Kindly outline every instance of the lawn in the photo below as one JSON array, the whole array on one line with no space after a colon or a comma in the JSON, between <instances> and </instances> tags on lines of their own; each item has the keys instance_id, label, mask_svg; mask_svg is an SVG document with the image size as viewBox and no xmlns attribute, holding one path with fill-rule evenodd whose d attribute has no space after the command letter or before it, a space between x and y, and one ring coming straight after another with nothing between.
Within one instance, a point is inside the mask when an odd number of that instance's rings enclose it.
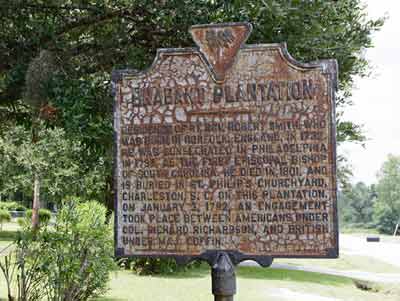
<instances>
[{"instance_id":1,"label":"lawn","mask_svg":"<svg viewBox=\"0 0 400 301\"><path fill-rule=\"evenodd\" d=\"M264 301L268 300L281 301L301 301L305 300L322 301L350 300L355 301L374 301L378 300L393 301L398 301L400 295L395 292L390 292L388 288L381 288L382 292L369 292L358 289L352 280L348 278L298 271L293 271L277 269L266 269L255 267L238 267L237 272L237 278L238 292L234 300ZM208 268L204 266L193 271L184 272L171 277L139 276L135 275L128 271L121 271L113 275L110 284L110 291L103 297L95 300L99 301L116 301L121 300L148 301L175 301L182 300L201 301L212 300L211 289L211 281Z\"/></svg>"},{"instance_id":2,"label":"lawn","mask_svg":"<svg viewBox=\"0 0 400 301\"><path fill-rule=\"evenodd\" d=\"M362 234L375 235L379 235L379 234L378 230L374 229L366 228L353 227L348 225L342 225L340 228L340 233L349 234Z\"/></svg>"},{"instance_id":3,"label":"lawn","mask_svg":"<svg viewBox=\"0 0 400 301\"><path fill-rule=\"evenodd\" d=\"M281 301L306 301L326 301L349 300L356 301L373 301L377 300L398 301L400 295L395 292L389 292L389 288L379 292L369 292L358 289L350 278L332 276L306 272L275 269L264 269L256 267L238 267L237 272L237 280L238 290L235 300L244 301L264 301L268 300ZM182 300L201 301L212 300L209 270L205 265L196 269L170 276L138 276L129 271L121 271L113 273L110 283L110 290L102 297L95 301L149 301L177 301ZM6 294L4 279L0 284L0 300L5 300Z\"/></svg>"},{"instance_id":4,"label":"lawn","mask_svg":"<svg viewBox=\"0 0 400 301\"><path fill-rule=\"evenodd\" d=\"M393 265L391 265L383 261L364 256L343 254L337 259L275 259L274 262L287 264L295 266L316 267L326 268L330 269L351 271L361 271L375 273L400 273L400 267Z\"/></svg>"},{"instance_id":5,"label":"lawn","mask_svg":"<svg viewBox=\"0 0 400 301\"><path fill-rule=\"evenodd\" d=\"M299 271L242 266L236 269L238 290L235 300L264 301L268 300L281 301L337 301L341 300L362 301L373 301L377 300L394 301L400 300L399 288L387 286L367 285L371 290L367 291L357 288L353 280L349 278ZM210 269L204 263L201 267L169 276L138 276L129 271L121 270L112 274L108 293L95 301L120 301L124 300L143 301L177 301L182 300L200 301L213 300L211 289ZM318 266L335 269L368 271L372 272L399 273L399 269L371 258L356 256L343 255L340 259L333 260L315 259L311 260L299 259L279 259L274 262L297 265ZM14 223L6 224L0 235L0 251L11 243L18 226ZM2 275L0 275L0 300L6 300L6 293L5 282Z\"/></svg>"}]
</instances>

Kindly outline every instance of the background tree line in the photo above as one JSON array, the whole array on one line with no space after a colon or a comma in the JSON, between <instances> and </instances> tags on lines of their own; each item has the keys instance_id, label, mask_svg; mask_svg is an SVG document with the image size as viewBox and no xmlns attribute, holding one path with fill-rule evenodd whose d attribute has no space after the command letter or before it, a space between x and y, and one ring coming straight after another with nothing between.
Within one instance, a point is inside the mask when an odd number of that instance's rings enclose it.
<instances>
[{"instance_id":1,"label":"background tree line","mask_svg":"<svg viewBox=\"0 0 400 301\"><path fill-rule=\"evenodd\" d=\"M339 216L343 226L378 229L382 233L393 234L397 223L400 223L400 156L389 155L387 160L383 164L378 174L378 182L369 186L364 183L360 182L354 185L349 184L342 188L339 194L338 202L339 206Z\"/></svg>"}]
</instances>

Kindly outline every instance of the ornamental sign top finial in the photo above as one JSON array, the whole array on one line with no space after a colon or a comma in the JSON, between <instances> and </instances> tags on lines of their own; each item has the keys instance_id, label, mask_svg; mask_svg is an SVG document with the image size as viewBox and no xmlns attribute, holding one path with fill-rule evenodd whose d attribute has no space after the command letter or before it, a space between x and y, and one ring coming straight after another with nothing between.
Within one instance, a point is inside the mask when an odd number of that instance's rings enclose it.
<instances>
[{"instance_id":1,"label":"ornamental sign top finial","mask_svg":"<svg viewBox=\"0 0 400 301\"><path fill-rule=\"evenodd\" d=\"M217 82L222 82L225 78L225 74L228 69L232 67L238 52L249 36L252 30L252 27L250 23L243 22L241 23L228 23L204 25L195 25L190 28L190 32L203 57L213 74L214 78Z\"/></svg>"}]
</instances>

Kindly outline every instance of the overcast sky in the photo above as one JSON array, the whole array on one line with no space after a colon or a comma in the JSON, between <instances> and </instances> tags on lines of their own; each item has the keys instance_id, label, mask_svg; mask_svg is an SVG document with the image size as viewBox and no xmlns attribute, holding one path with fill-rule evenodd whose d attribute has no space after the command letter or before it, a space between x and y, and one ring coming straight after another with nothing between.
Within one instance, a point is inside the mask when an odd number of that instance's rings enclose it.
<instances>
[{"instance_id":1,"label":"overcast sky","mask_svg":"<svg viewBox=\"0 0 400 301\"><path fill-rule=\"evenodd\" d=\"M353 169L353 182L363 181L368 184L376 183L376 175L379 169L389 154L400 155L400 39L400 0L364 0L368 5L368 14L373 18L388 15L388 19L380 32L374 34L373 40L375 45L374 49L369 49L366 54L374 67L373 76L367 79L358 79L352 98L355 105L345 110L345 118L364 125L365 134L368 138L364 148L358 145L346 144L339 147L338 152L347 155Z\"/></svg>"}]
</instances>

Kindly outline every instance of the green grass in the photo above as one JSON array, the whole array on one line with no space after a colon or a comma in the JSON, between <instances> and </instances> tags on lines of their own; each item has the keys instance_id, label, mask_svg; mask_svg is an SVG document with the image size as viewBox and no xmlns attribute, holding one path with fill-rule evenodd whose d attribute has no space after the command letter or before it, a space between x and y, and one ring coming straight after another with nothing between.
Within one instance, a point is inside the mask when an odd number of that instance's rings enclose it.
<instances>
[{"instance_id":1,"label":"green grass","mask_svg":"<svg viewBox=\"0 0 400 301\"><path fill-rule=\"evenodd\" d=\"M279 301L298 300L283 297L281 290L298 294L312 295L316 298L320 297L335 298L341 300L364 301L374 301L378 300L395 301L400 299L400 292L395 286L386 288L374 285L374 289L380 292L369 292L358 289L350 278L298 271L252 267L240 267L236 269L238 290L235 300L246 301L263 301L270 300ZM199 268L169 276L138 276L129 271L123 270L113 273L110 283L110 289L105 295L93 300L100 301L178 301L182 300L201 301L212 300L210 270L208 266L203 265ZM6 297L5 282L0 280L0 300Z\"/></svg>"},{"instance_id":2,"label":"green grass","mask_svg":"<svg viewBox=\"0 0 400 301\"><path fill-rule=\"evenodd\" d=\"M17 234L17 231L6 231L2 230L4 231L0 231L0 241L12 241L16 238Z\"/></svg>"},{"instance_id":3,"label":"green grass","mask_svg":"<svg viewBox=\"0 0 400 301\"><path fill-rule=\"evenodd\" d=\"M288 293L303 294L305 299L312 295L318 300L318 296L342 300L361 301L374 301L378 300L393 301L400 301L400 289L395 285L391 286L371 284L372 291L359 290L350 278L301 271L252 267L245 266L236 268L238 292L234 300L247 301L264 301L269 300L280 301L297 300L296 297L284 296ZM176 274L167 276L138 276L129 271L123 270L113 273L109 285L110 289L105 295L94 300L99 301L178 301L182 300L201 301L212 300L210 272L208 265L204 264L198 268L180 272ZM320 266L334 269L367 271L371 272L400 273L399 269L371 258L366 257L342 255L339 259L334 260L318 259L276 259L275 262L309 266ZM6 224L5 230L0 237L0 250L11 242L18 228L16 223ZM2 275L0 275L0 301L5 300L6 296L5 282Z\"/></svg>"},{"instance_id":4,"label":"green grass","mask_svg":"<svg viewBox=\"0 0 400 301\"><path fill-rule=\"evenodd\" d=\"M374 273L400 273L400 267L393 265L387 263L374 258L364 256L344 255L340 255L339 259L274 259L274 263L282 263L291 265L296 266L300 266L317 267L341 270L353 270L369 272Z\"/></svg>"},{"instance_id":5,"label":"green grass","mask_svg":"<svg viewBox=\"0 0 400 301\"><path fill-rule=\"evenodd\" d=\"M3 225L3 229L0 233L0 256L5 252L9 249L7 247L13 242L17 235L17 231L19 228L18 224L16 222L12 222L10 223L6 223ZM4 249L7 248L7 250Z\"/></svg>"},{"instance_id":6,"label":"green grass","mask_svg":"<svg viewBox=\"0 0 400 301\"><path fill-rule=\"evenodd\" d=\"M234 300L249 301L259 301L272 300L276 301L293 300L280 295L280 289L301 294L335 298L342 300L363 301L374 301L378 300L393 301L400 299L400 295L396 292L379 288L383 292L369 292L358 289L350 278L340 277L307 272L269 269L254 267L238 267L237 272L237 278L238 292ZM211 282L209 268L203 267L196 271L191 271L170 277L162 276L138 276L129 271L121 271L114 274L110 283L110 291L102 297L95 300L100 301L120 301L124 300L143 301L177 301L182 300L201 301L212 300L211 289Z\"/></svg>"},{"instance_id":7,"label":"green grass","mask_svg":"<svg viewBox=\"0 0 400 301\"><path fill-rule=\"evenodd\" d=\"M351 226L342 226L340 229L340 233L347 234L363 234L378 235L380 234L378 230L377 229L353 227Z\"/></svg>"},{"instance_id":8,"label":"green grass","mask_svg":"<svg viewBox=\"0 0 400 301\"><path fill-rule=\"evenodd\" d=\"M313 273L294 270L278 269L267 269L252 267L238 267L237 270L237 276L240 278L252 279L275 280L283 280L285 281L314 283L316 284L337 286L344 285L348 285L352 283L352 280L349 278L331 275L322 274L318 273Z\"/></svg>"},{"instance_id":9,"label":"green grass","mask_svg":"<svg viewBox=\"0 0 400 301\"><path fill-rule=\"evenodd\" d=\"M3 241L12 241L16 238L17 234L17 232L19 229L19 225L14 221L12 222L3 224L2 230L0 230L0 243Z\"/></svg>"},{"instance_id":10,"label":"green grass","mask_svg":"<svg viewBox=\"0 0 400 301\"><path fill-rule=\"evenodd\" d=\"M14 219L10 222L6 223L4 223L3 228L2 230L7 231L14 231L14 232L19 230L20 228L20 227L17 222L16 219Z\"/></svg>"},{"instance_id":11,"label":"green grass","mask_svg":"<svg viewBox=\"0 0 400 301\"><path fill-rule=\"evenodd\" d=\"M360 228L354 227L344 226L346 227L341 227L340 232L340 234L350 234L353 236L359 237L365 239L368 235L379 236L381 240L381 242L394 243L400 243L400 235L394 236L390 234L385 234L379 233L379 231L375 229Z\"/></svg>"}]
</instances>

